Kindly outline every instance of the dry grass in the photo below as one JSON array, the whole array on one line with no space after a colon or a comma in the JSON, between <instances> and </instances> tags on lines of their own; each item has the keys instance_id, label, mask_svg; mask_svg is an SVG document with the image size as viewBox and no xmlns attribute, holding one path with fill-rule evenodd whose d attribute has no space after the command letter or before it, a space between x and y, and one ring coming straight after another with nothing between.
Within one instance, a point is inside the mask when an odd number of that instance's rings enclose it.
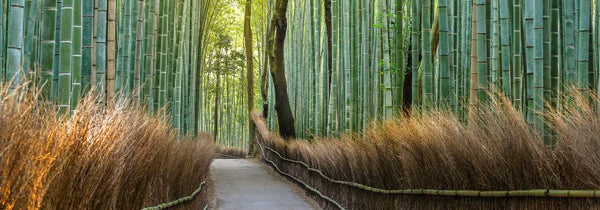
<instances>
[{"instance_id":1,"label":"dry grass","mask_svg":"<svg viewBox=\"0 0 600 210\"><path fill-rule=\"evenodd\" d=\"M137 209L173 200L192 193L202 181L207 180L209 167L213 157L214 147L209 139L176 138L176 133L159 117L150 117L133 104L123 101L117 103L114 109L101 112L91 97L82 102L71 118L60 117L50 105L38 104L37 96L30 91L9 91L3 89L0 93L0 209ZM199 205L208 203L204 189L197 199L205 199Z\"/></svg>"},{"instance_id":2,"label":"dry grass","mask_svg":"<svg viewBox=\"0 0 600 210\"><path fill-rule=\"evenodd\" d=\"M242 149L241 149L234 147L218 147L216 152L220 159L221 158L227 159L232 158L236 159L239 158L246 158L248 152Z\"/></svg>"},{"instance_id":3,"label":"dry grass","mask_svg":"<svg viewBox=\"0 0 600 210\"><path fill-rule=\"evenodd\" d=\"M317 139L310 143L306 141L286 141L269 133L263 120L254 115L258 130L263 137L260 141L276 150L287 158L304 161L314 168L320 169L326 175L338 180L350 181L386 189L496 190L555 189L590 190L600 189L600 116L580 97L575 97L574 102L564 107L561 112L555 110L548 114L548 121L556 133L556 146L552 148L545 146L541 137L531 130L521 115L505 100L493 102L491 111L482 111L475 123L465 126L449 113L435 112L373 124L369 130L362 135L345 136L341 138ZM285 171L301 179L349 209L581 209L600 208L600 199L560 198L487 198L393 195L382 195L328 182L315 173L309 173L300 165L284 162L268 150L265 154ZM324 207L334 209L332 205L322 201Z\"/></svg>"},{"instance_id":4,"label":"dry grass","mask_svg":"<svg viewBox=\"0 0 600 210\"><path fill-rule=\"evenodd\" d=\"M227 159L241 159L246 158L248 152L242 149L235 147L225 147L217 145L215 151L216 158ZM200 132L199 131L198 136L203 139L210 139L210 140L214 139L212 135L208 133L204 132Z\"/></svg>"}]
</instances>

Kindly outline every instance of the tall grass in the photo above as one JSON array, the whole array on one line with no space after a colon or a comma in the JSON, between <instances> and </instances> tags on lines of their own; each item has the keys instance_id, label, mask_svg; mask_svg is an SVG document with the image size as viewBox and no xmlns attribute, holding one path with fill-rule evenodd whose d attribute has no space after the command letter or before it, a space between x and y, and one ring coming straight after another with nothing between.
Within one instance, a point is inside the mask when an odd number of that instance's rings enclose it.
<instances>
[{"instance_id":1,"label":"tall grass","mask_svg":"<svg viewBox=\"0 0 600 210\"><path fill-rule=\"evenodd\" d=\"M85 99L69 118L60 116L52 106L37 101L38 96L32 91L4 89L0 92L0 209L137 209L169 201L191 194L203 181L207 180L209 167L213 157L214 147L209 139L177 138L176 132L159 117L150 117L134 105L125 100L118 102L114 109L101 111L92 96ZM200 207L207 203L206 190L202 190L196 203Z\"/></svg>"},{"instance_id":2,"label":"tall grass","mask_svg":"<svg viewBox=\"0 0 600 210\"><path fill-rule=\"evenodd\" d=\"M286 141L268 131L263 120L255 114L254 118L261 136L259 142L274 149L287 158L305 162L334 179L354 182L380 188L391 189L490 190L568 189L573 190L600 190L600 117L580 94L574 94L572 102L557 110L553 110L546 117L555 134L556 145L552 147L545 146L541 138L506 99L495 100L467 126L447 112L435 111L398 119L372 124L370 129L362 134L350 135L339 138L317 139L311 142L294 140ZM528 197L502 198L450 197L418 195L383 195L329 182L314 172L309 172L300 165L283 161L273 153L265 150L266 157L274 162L285 172L291 174L335 200L348 209L557 209L579 209L600 208L600 199ZM336 208L324 201L323 206L331 209Z\"/></svg>"},{"instance_id":3,"label":"tall grass","mask_svg":"<svg viewBox=\"0 0 600 210\"><path fill-rule=\"evenodd\" d=\"M235 147L217 147L216 152L216 153L219 158L228 159L242 159L247 157L248 152L242 149Z\"/></svg>"}]
</instances>

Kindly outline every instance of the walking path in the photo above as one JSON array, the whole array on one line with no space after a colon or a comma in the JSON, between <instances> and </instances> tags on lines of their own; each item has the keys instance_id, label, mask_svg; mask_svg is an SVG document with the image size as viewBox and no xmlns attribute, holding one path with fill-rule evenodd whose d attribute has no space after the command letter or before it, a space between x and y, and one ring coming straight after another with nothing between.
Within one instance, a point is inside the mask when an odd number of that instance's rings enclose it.
<instances>
[{"instance_id":1,"label":"walking path","mask_svg":"<svg viewBox=\"0 0 600 210\"><path fill-rule=\"evenodd\" d=\"M274 209L298 210L311 209L318 209L317 205L309 198L304 195L304 191L294 184L289 182L277 174L271 169L256 161L243 159L215 159L211 166L212 175L215 187L215 200L211 206L217 209L231 210L246 209Z\"/></svg>"}]
</instances>

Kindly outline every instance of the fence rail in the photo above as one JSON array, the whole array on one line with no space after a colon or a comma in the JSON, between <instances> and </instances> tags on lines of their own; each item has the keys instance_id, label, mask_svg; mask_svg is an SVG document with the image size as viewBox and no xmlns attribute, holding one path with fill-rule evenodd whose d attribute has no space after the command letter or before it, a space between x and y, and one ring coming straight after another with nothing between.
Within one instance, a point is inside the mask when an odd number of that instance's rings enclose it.
<instances>
[{"instance_id":1,"label":"fence rail","mask_svg":"<svg viewBox=\"0 0 600 210\"><path fill-rule=\"evenodd\" d=\"M257 140L258 145L274 154L280 159L287 162L303 166L308 171L313 172L329 182L344 185L363 190L375 193L384 194L413 195L443 196L452 197L485 197L489 198L498 197L540 197L563 198L600 198L600 190L580 190L558 189L538 189L516 190L490 190L486 191L478 190L453 190L431 189L383 189L359 183L333 179L317 169L302 161L286 158L277 151L269 146L263 145L260 141L266 143L272 134L268 133L263 133L259 131L256 135L259 137ZM278 167L271 161L266 159L264 151L262 151L263 158L272 164L278 169ZM255 123L255 124L264 126L263 123Z\"/></svg>"},{"instance_id":2,"label":"fence rail","mask_svg":"<svg viewBox=\"0 0 600 210\"><path fill-rule=\"evenodd\" d=\"M160 210L169 208L192 200L202 189L202 188L206 183L206 181L203 181L197 189L190 195L180 198L176 200L150 207L143 208L142 210ZM208 208L208 204L206 204L203 209L205 210Z\"/></svg>"}]
</instances>

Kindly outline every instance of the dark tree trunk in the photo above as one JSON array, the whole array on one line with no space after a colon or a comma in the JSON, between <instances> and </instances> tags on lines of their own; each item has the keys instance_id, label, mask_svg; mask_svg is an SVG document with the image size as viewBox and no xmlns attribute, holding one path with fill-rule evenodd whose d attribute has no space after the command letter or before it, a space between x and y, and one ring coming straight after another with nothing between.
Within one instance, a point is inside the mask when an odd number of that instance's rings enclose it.
<instances>
[{"instance_id":1,"label":"dark tree trunk","mask_svg":"<svg viewBox=\"0 0 600 210\"><path fill-rule=\"evenodd\" d=\"M284 42L286 37L287 23L286 13L287 13L288 0L277 0L275 12L271 22L271 28L268 35L268 41L273 44L268 45L269 49L268 52L269 52L271 72L275 90L275 98L276 102L275 107L277 114L279 126L279 134L285 139L295 138L295 125L289 102L289 97L287 91L287 84L285 76L284 49Z\"/></svg>"},{"instance_id":2,"label":"dark tree trunk","mask_svg":"<svg viewBox=\"0 0 600 210\"><path fill-rule=\"evenodd\" d=\"M330 90L331 89L332 73L333 57L332 52L332 29L331 8L331 0L324 0L325 20L327 36L327 50L328 54L327 58L328 62L327 68L328 76L328 90ZM328 99L329 97L329 91L327 91L328 96L327 94L326 98Z\"/></svg>"},{"instance_id":3,"label":"dark tree trunk","mask_svg":"<svg viewBox=\"0 0 600 210\"><path fill-rule=\"evenodd\" d=\"M403 110L405 114L409 114L412 107L412 73L413 73L411 65L412 57L412 53L409 53L407 57L405 65L406 69L411 69L407 71L406 70L405 82L404 80L403 87ZM412 44L410 44L408 50L408 52L412 52L412 48L413 48ZM413 38L411 36L409 39L409 43L412 43L411 39Z\"/></svg>"},{"instance_id":4,"label":"dark tree trunk","mask_svg":"<svg viewBox=\"0 0 600 210\"><path fill-rule=\"evenodd\" d=\"M261 83L260 88L261 96L263 100L262 115L265 119L268 119L268 112L269 106L268 101L269 81L269 77L268 77L270 65L269 66L270 60L270 51L271 47L269 47L273 45L272 38L271 34L270 36L272 25L271 27L271 23L269 23L267 27L267 36L265 52L263 67L263 71L261 73ZM269 8L271 8L271 5L268 5Z\"/></svg>"},{"instance_id":5,"label":"dark tree trunk","mask_svg":"<svg viewBox=\"0 0 600 210\"><path fill-rule=\"evenodd\" d=\"M260 88L261 96L263 100L263 106L262 115L266 120L268 117L268 106L269 108L268 101L269 81L268 73L269 71L269 50L268 52L269 47L268 46L272 44L272 42L267 42L267 49L265 49L265 54L263 66L263 70L261 73L261 81ZM269 32L271 27L270 26L268 30Z\"/></svg>"},{"instance_id":6,"label":"dark tree trunk","mask_svg":"<svg viewBox=\"0 0 600 210\"><path fill-rule=\"evenodd\" d=\"M220 74L221 73L217 72L217 79L215 95L215 99L214 116L214 125L213 136L213 140L216 144L217 141L218 135L219 113L219 106L220 86Z\"/></svg>"}]
</instances>

